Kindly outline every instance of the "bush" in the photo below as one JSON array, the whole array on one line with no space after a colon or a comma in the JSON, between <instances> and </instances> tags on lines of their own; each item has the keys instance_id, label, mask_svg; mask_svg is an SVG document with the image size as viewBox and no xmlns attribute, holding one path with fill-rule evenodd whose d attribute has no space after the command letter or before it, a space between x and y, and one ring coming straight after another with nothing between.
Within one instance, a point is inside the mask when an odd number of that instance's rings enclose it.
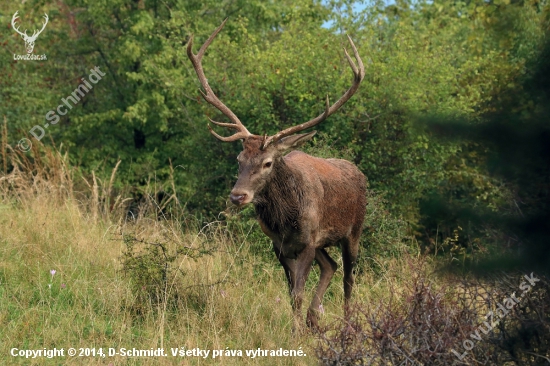
<instances>
[{"instance_id":1,"label":"bush","mask_svg":"<svg viewBox=\"0 0 550 366\"><path fill-rule=\"evenodd\" d=\"M481 281L451 281L439 287L427 278L425 261L410 259L411 278L405 280L401 288L391 288L388 301L381 300L374 304L357 304L348 311L348 316L325 327L317 334L318 341L316 355L323 365L410 365L427 364L431 365L472 364L502 365L508 362L514 365L542 364L548 360L550 339L550 284L547 278L542 278L530 290L523 292L524 298L495 324L490 330L485 320L497 318L499 304L504 303L506 298L518 292L518 284L526 280L520 276L503 276L497 279Z\"/></svg>"},{"instance_id":2,"label":"bush","mask_svg":"<svg viewBox=\"0 0 550 366\"><path fill-rule=\"evenodd\" d=\"M369 257L379 256L386 257L400 257L402 254L411 250L414 243L412 235L409 232L409 226L406 221L396 216L390 212L386 201L383 194L372 190L367 190L367 207L361 244L364 249L360 255L360 262L368 260Z\"/></svg>"},{"instance_id":3,"label":"bush","mask_svg":"<svg viewBox=\"0 0 550 366\"><path fill-rule=\"evenodd\" d=\"M126 247L121 259L123 272L128 278L135 298L127 304L133 315L142 316L153 310L171 308L178 308L181 304L180 299L184 296L186 288L182 281L185 274L182 270L180 265L182 258L195 259L212 254L215 248L210 248L203 244L199 246L182 242L174 238L168 238L154 242L144 240L137 237L132 234L122 233L122 239Z\"/></svg>"}]
</instances>

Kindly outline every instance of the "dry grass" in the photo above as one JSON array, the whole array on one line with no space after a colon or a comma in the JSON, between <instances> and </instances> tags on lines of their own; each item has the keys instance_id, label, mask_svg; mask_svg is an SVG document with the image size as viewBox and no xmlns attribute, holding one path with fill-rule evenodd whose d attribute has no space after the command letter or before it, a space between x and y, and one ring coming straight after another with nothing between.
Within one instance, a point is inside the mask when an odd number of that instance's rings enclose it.
<instances>
[{"instance_id":1,"label":"dry grass","mask_svg":"<svg viewBox=\"0 0 550 366\"><path fill-rule=\"evenodd\" d=\"M61 348L132 348L145 349L163 347L169 352L169 348L236 349L297 349L301 347L308 356L303 358L263 357L252 359L245 357L225 357L221 360L186 358L84 358L39 359L35 364L160 364L198 365L205 364L316 365L314 337L308 334L293 337L291 310L283 272L273 257L271 261L251 252L251 243L246 240L246 233L233 237L226 235L218 227L208 234L183 232L178 229L182 223L144 219L120 225L101 220L96 221L90 213L82 211L83 202L67 199L61 202L46 195L37 194L33 199L13 201L3 199L0 210L0 337L4 340L0 348L0 364L29 364L28 360L8 356L12 346L22 349ZM123 270L121 259L126 248L121 238L121 232L152 242L165 242L169 246L199 248L205 244L215 248L212 254L195 259L183 256L174 262L179 274L168 279L167 297L178 287L181 295L176 307L168 307L167 302L140 304L146 310L139 316L135 314L135 302L140 298ZM358 279L355 298L368 302L388 295L386 288L389 281L396 286L407 274L399 261L391 261L384 266L388 272L379 279L367 274ZM326 296L324 322L342 316L342 275L339 271ZM318 273L308 283L308 293L311 297ZM49 272L53 269L57 270L53 277Z\"/></svg>"},{"instance_id":2,"label":"dry grass","mask_svg":"<svg viewBox=\"0 0 550 366\"><path fill-rule=\"evenodd\" d=\"M121 268L120 261L124 248L123 242L117 239L119 229L141 230L135 223L130 228L94 221L79 212L79 206L73 202L57 205L46 197L37 197L23 209L3 203L0 213L0 254L0 315L2 344L0 354L1 364L29 364L27 360L8 357L10 348L33 349L60 347L133 348L179 347L211 349L288 348L307 347L307 339L293 339L290 334L290 312L281 271L271 264L257 274L258 263L236 263L236 259L221 250L223 249L250 261L244 243L238 248L228 248L220 240L218 253L197 260L182 258L177 265L185 273L183 286L189 286L181 305L176 309L156 308L155 304L145 304L150 309L142 316L135 316L130 309L137 296ZM128 364L187 364L184 359L132 359ZM245 363L258 364L310 364L311 358L291 363L288 359L250 360ZM108 364L118 358L84 360L75 358L63 360L67 364ZM243 359L226 359L223 364L241 364ZM193 245L194 236L188 235L181 239L189 245ZM159 233L151 233L144 229L140 235L153 237ZM189 359L188 364L204 364L197 359ZM58 364L60 360L51 360L50 364ZM57 270L54 276L49 273L52 269ZM36 364L46 364L45 359Z\"/></svg>"},{"instance_id":3,"label":"dry grass","mask_svg":"<svg viewBox=\"0 0 550 366\"><path fill-rule=\"evenodd\" d=\"M539 274L507 273L494 274L483 278L459 279L455 277L434 276L433 267L426 258L403 258L390 271L398 275L409 274L394 281L387 281L384 285L390 292L384 291L370 301L357 303L348 311L349 317L327 324L318 335L317 355L323 365L501 365L544 365L550 363L550 282L547 277ZM409 270L400 266L404 262L409 264Z\"/></svg>"},{"instance_id":4,"label":"dry grass","mask_svg":"<svg viewBox=\"0 0 550 366\"><path fill-rule=\"evenodd\" d=\"M28 155L7 146L4 130L1 141L0 204L0 358L0 364L127 365L318 365L316 354L324 337L342 331L347 334L350 327L341 327L343 311L342 263L337 249L331 247L332 255L339 263L339 268L325 296L321 323L333 325L333 333L292 335L292 314L283 271L265 240L258 241L258 230L247 222L240 224L215 222L205 225L186 215L173 192L161 204L145 193L136 217L128 221L126 193L112 188L118 166L103 180L95 175L84 177L68 163L67 154L36 144ZM429 278L434 294L444 294L449 282L433 277L435 264L403 253L384 259L365 257L365 264L356 280L353 300L379 312L363 330L368 336L379 319L392 319L409 306L412 278ZM27 359L10 356L10 349L49 349L60 348L131 349L164 348L169 357L71 357ZM245 351L259 349L303 350L305 357L247 357ZM211 350L208 358L171 356L171 348ZM212 350L242 350L243 357L224 356L212 360ZM319 275L315 266L306 288L308 296L312 296ZM465 321L466 326L475 327L475 319ZM485 293L476 293L482 301ZM165 218L166 208L173 208ZM476 314L485 315L484 308Z\"/></svg>"},{"instance_id":5,"label":"dry grass","mask_svg":"<svg viewBox=\"0 0 550 366\"><path fill-rule=\"evenodd\" d=\"M203 227L184 215L160 220L144 211L136 220L127 221L124 212L124 194L111 189L116 169L105 183L94 175L85 179L67 163L67 156L38 144L28 156L3 144L2 166L7 167L0 177L0 351L0 364L77 364L180 365L221 364L312 365L317 363L314 354L314 339L311 334L293 335L291 310L283 272L273 256L265 256L257 252L270 252L269 248L257 249L247 238L249 228L241 227L242 232L229 232L218 222ZM174 259L163 297L165 301L144 301L135 285L136 276L126 271L122 264L127 248L124 236L148 243L165 243L167 250L189 248ZM114 357L72 357L28 359L10 356L10 349L49 349L70 348L128 348L146 349L164 347L169 356L138 358ZM177 347L226 350L275 349L303 350L307 357L224 357L220 359L171 356L170 349ZM343 292L340 273L327 296L325 317L341 316ZM192 255L193 250L209 247L209 252L200 256ZM143 254L149 244L142 244L135 252ZM313 278L308 284L311 296L315 282ZM177 292L177 302L167 301Z\"/></svg>"}]
</instances>

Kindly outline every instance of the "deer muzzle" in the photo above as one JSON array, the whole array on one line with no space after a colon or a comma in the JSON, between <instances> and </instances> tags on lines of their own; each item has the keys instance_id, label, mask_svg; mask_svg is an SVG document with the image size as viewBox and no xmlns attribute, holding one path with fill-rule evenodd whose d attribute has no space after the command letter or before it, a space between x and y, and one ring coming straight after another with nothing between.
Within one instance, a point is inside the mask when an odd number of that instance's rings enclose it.
<instances>
[{"instance_id":1,"label":"deer muzzle","mask_svg":"<svg viewBox=\"0 0 550 366\"><path fill-rule=\"evenodd\" d=\"M230 199L232 203L239 206L247 203L248 195L245 193L233 193L233 191L230 195Z\"/></svg>"}]
</instances>

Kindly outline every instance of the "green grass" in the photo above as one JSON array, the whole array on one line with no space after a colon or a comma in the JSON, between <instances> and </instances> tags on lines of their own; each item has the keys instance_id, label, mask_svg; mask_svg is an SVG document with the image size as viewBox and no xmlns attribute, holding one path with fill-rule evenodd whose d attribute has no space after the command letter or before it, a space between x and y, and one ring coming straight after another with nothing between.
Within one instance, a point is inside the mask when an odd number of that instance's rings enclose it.
<instances>
[{"instance_id":1,"label":"green grass","mask_svg":"<svg viewBox=\"0 0 550 366\"><path fill-rule=\"evenodd\" d=\"M38 195L31 200L4 202L0 209L0 358L0 364L38 364L43 365L116 364L133 365L170 364L199 365L208 364L317 365L314 353L314 339L310 334L292 335L292 314L283 271L274 257L266 255L270 248L254 248L255 243L247 241L246 233L232 237L223 233L222 227L209 235L179 231L175 222L148 220L118 225L103 221L95 221L75 201L55 202L46 195ZM168 279L169 287L166 297L177 290L179 298L176 303L136 304L136 299L143 299L132 284L133 277L123 270L122 259L126 247L120 236L121 231L128 232L152 242L163 239L175 247L208 245L214 252L195 259L181 255L172 264L177 268ZM129 348L146 349L162 347L170 354L170 348L232 349L243 351L243 357L224 357L220 359L189 357L150 357L144 358L102 357L69 357L30 359L10 356L10 349L48 349L55 348L104 348ZM326 310L323 321L342 316L342 276L340 271L335 277L323 302ZM245 349L282 349L296 350L301 348L307 357L246 357ZM307 297L311 298L318 276L317 268L308 282ZM355 295L363 297L368 290L361 278ZM135 313L136 306L143 310L139 315Z\"/></svg>"},{"instance_id":2,"label":"green grass","mask_svg":"<svg viewBox=\"0 0 550 366\"><path fill-rule=\"evenodd\" d=\"M101 181L94 176L76 180L77 171L68 164L67 156L46 148L43 154L35 154L33 159L16 151L10 155L10 164L19 168L0 177L0 364L51 365L317 365L315 336L308 332L292 333L293 318L284 272L271 250L269 240L263 235L247 209L229 218L226 223L197 224L197 219L181 213L157 221L153 202L136 221L126 222L123 202L124 192L114 193L112 187L117 167L109 179ZM399 288L399 283L410 276L410 270L399 255L373 259L371 252L363 249L365 258L356 278L353 299L361 303L375 302L389 297L389 288ZM164 348L169 357L66 357L29 359L10 356L11 349L30 350L61 348L66 351L71 347L107 352L109 348L148 349ZM340 265L324 297L321 324L329 324L343 317L342 265L339 249L330 247L330 254ZM302 350L307 357L246 357L246 350ZM317 283L320 271L315 266L306 285L303 319ZM171 356L171 348L211 350L209 358ZM211 358L213 350L242 350L243 356ZM373 215L381 218L371 224L377 227L390 217L376 213L381 204L374 204ZM394 238L387 234L376 246L384 246Z\"/></svg>"}]
</instances>

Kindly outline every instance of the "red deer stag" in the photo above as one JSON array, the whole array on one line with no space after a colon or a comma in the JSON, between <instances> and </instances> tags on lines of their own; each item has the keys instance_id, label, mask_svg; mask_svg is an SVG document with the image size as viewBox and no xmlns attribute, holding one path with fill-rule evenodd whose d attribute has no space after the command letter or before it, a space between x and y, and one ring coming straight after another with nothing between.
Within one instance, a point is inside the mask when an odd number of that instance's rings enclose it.
<instances>
[{"instance_id":1,"label":"red deer stag","mask_svg":"<svg viewBox=\"0 0 550 366\"><path fill-rule=\"evenodd\" d=\"M272 136L251 134L232 111L218 99L210 87L201 63L206 50L224 25L225 20L205 42L196 55L192 51L193 37L188 41L187 52L204 91L200 91L205 100L229 118L232 123L223 123L210 120L213 124L235 130L235 134L229 137L221 137L208 125L211 134L221 141L228 142L242 140L243 150L238 156L239 172L237 181L230 194L230 201L237 206L253 203L261 229L272 240L275 253L284 269L288 282L294 314L295 328L299 326L304 286L315 258L320 267L320 280L307 314L307 326L317 327L320 306L324 294L338 265L328 254L325 248L336 245L341 245L343 260L345 305L349 303L354 282L353 269L356 262L366 207L366 178L352 163L339 159L321 159L295 150L284 156L285 151L295 149L313 137L316 131L295 135L295 133L315 126L339 109L357 90L365 74L362 61L352 40L348 38L358 64L358 68L344 48L345 54L354 73L353 84L336 103L330 106L327 95L325 112L310 121L283 130Z\"/></svg>"}]
</instances>

